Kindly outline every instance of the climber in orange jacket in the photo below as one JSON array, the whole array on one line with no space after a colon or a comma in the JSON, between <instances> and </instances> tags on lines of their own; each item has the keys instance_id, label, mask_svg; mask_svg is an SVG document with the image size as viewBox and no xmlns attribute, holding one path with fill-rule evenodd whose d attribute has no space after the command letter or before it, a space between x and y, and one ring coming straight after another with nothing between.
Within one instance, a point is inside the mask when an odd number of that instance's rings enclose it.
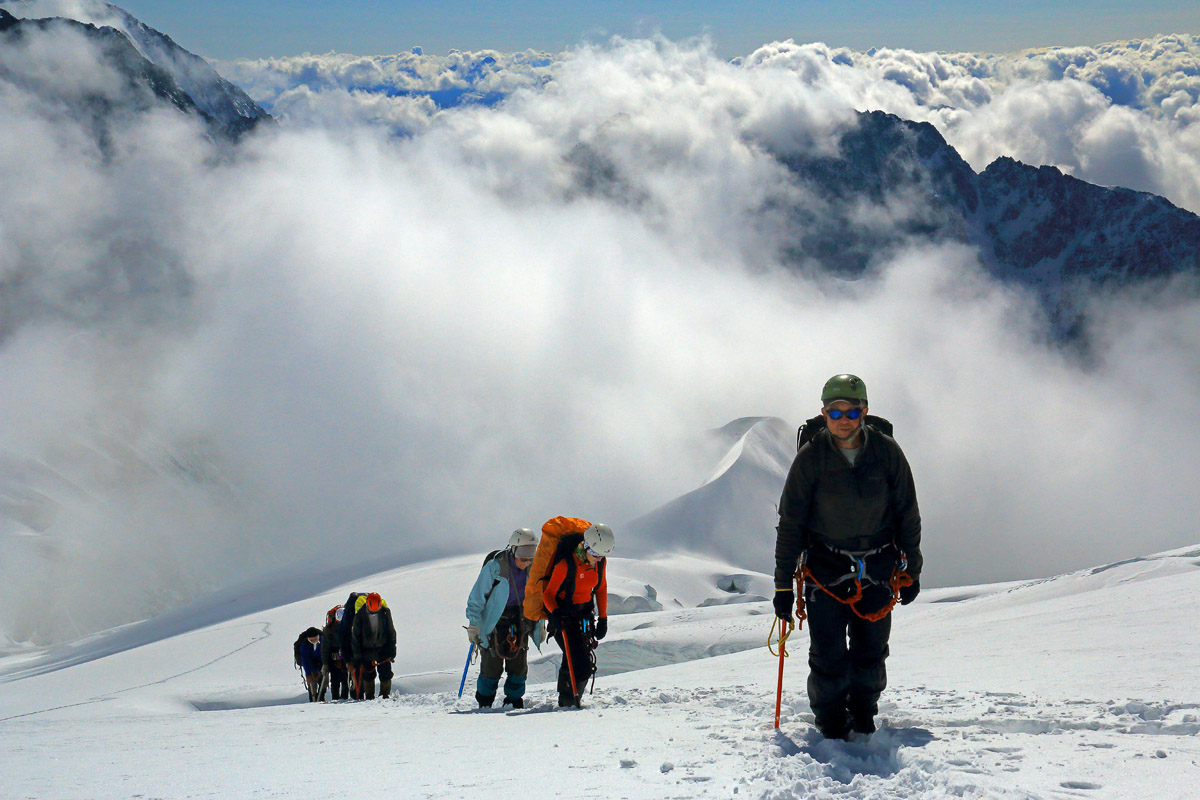
<instances>
[{"instance_id":1,"label":"climber in orange jacket","mask_svg":"<svg viewBox=\"0 0 1200 800\"><path fill-rule=\"evenodd\" d=\"M594 672L593 647L607 634L607 601L606 558L613 550L614 538L611 528L602 524L592 524L581 534L569 534L562 538L555 554L550 575L542 595L543 604L550 615L547 631L563 649L564 655L558 676L559 706L580 706L584 686Z\"/></svg>"}]
</instances>

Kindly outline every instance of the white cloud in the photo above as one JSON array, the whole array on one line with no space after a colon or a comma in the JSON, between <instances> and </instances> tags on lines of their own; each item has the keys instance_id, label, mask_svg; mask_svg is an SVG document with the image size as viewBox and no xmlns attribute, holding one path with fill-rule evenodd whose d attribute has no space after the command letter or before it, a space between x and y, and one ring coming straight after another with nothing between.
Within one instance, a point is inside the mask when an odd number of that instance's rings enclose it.
<instances>
[{"instance_id":1,"label":"white cloud","mask_svg":"<svg viewBox=\"0 0 1200 800\"><path fill-rule=\"evenodd\" d=\"M1194 125L1200 114L1200 36L1167 35L1148 39L1087 47L1051 48L1008 55L926 53L881 48L864 53L820 44L769 43L741 60L722 78L744 87L773 82L775 91L760 102L785 107L822 96L842 108L888 111L909 119L932 122L978 172L1002 154L1036 165L1051 164L1089 182L1118 185L1159 194L1190 210L1200 212L1200 184L1195 166L1200 159L1200 133ZM584 47L564 54L453 53L444 57L409 54L365 57L338 54L230 62L221 67L264 105L282 104L293 125L336 125L332 103L293 103L295 92L349 92L340 99L346 116L376 119L388 117L377 109L351 110L353 103L378 103L373 94L436 97L441 107L484 97L488 104L521 91L553 90L556 84L592 60L593 49ZM421 131L435 109L423 105L392 118L396 130ZM591 87L602 105L604 94L623 96L628 74L613 71L611 85L598 78ZM625 43L611 54L661 46L649 41ZM802 128L783 116L785 137ZM710 56L702 69L706 75L720 74ZM770 141L766 131L758 131L760 141Z\"/></svg>"},{"instance_id":2,"label":"white cloud","mask_svg":"<svg viewBox=\"0 0 1200 800\"><path fill-rule=\"evenodd\" d=\"M829 48L780 46L741 65L721 62L704 47L639 40L575 51L540 91L518 91L499 107L471 106L433 113L417 99L338 95L333 85L280 88L316 125L255 133L235 155L220 155L173 112L135 118L115 127L109 155L100 158L81 129L11 85L0 94L0 184L22 189L0 194L0 276L17 312L0 334L0 454L53 468L67 482L21 477L54 500L40 535L5 535L1 612L9 632L43 619L42 637L70 636L259 576L279 564L332 565L492 548L512 530L564 512L606 521L619 524L700 483L712 466L682 460L695 434L745 415L810 416L827 375L851 369L867 378L876 411L892 418L915 467L927 529L930 584L1034 575L1194 542L1196 465L1163 456L1198 446L1194 300L1104 298L1097 360L1082 364L1045 343L1035 301L986 278L967 249L914 249L857 284L801 279L776 262L784 228L775 201L806 202L761 145L828 149L861 96L923 108L908 89L841 63ZM1025 79L987 102L1002 132L1024 91L1046 104L1039 130L1087 116L1103 143L1120 140L1103 123L1150 135L1161 122L1125 122L1080 82L1035 92ZM1169 447L1145 428L1146 380L1170 400ZM936 95L951 68L910 64L909 83ZM1086 170L1079 144L1029 144ZM954 91L983 97L965 77Z\"/></svg>"},{"instance_id":3,"label":"white cloud","mask_svg":"<svg viewBox=\"0 0 1200 800\"><path fill-rule=\"evenodd\" d=\"M318 94L347 93L350 99L364 103L378 102L374 95L395 98L419 98L434 104L426 112L432 114L435 107L477 102L492 104L501 98L522 90L542 87L563 56L530 51L509 54L495 51L451 52L444 56L425 56L415 52L381 56L364 56L335 53L213 63L224 76L236 83L267 109L274 112L287 107L293 125L318 126L330 120L322 112L307 118L288 105L288 98L298 90L305 89Z\"/></svg>"},{"instance_id":4,"label":"white cloud","mask_svg":"<svg viewBox=\"0 0 1200 800\"><path fill-rule=\"evenodd\" d=\"M1004 55L929 53L882 49L866 53L786 42L764 46L743 61L749 67L791 70L813 86L833 82L852 105L863 110L884 110L909 119L932 122L977 172L1003 154L1034 165L1052 164L1088 182L1117 185L1158 194L1194 212L1200 212L1200 134L1195 127L1200 91L1200 36L1167 35L1145 40L1112 43L1091 48L1055 48Z\"/></svg>"},{"instance_id":5,"label":"white cloud","mask_svg":"<svg viewBox=\"0 0 1200 800\"><path fill-rule=\"evenodd\" d=\"M318 127L327 130L352 129L364 126L382 126L398 137L420 132L429 126L437 106L428 96L390 96L378 93L335 89L314 90L303 84L283 92L276 97L272 107L272 114L285 125Z\"/></svg>"}]
</instances>

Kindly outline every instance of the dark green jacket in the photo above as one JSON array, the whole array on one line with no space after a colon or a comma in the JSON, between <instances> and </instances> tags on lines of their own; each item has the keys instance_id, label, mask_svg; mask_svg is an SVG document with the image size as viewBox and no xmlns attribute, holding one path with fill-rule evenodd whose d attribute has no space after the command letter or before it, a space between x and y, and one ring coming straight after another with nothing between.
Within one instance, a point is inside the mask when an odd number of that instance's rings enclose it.
<instances>
[{"instance_id":1,"label":"dark green jacket","mask_svg":"<svg viewBox=\"0 0 1200 800\"><path fill-rule=\"evenodd\" d=\"M907 557L909 574L917 579L923 566L920 547L921 523L912 474L904 454L893 438L864 425L864 444L853 469L838 450L827 429L820 432L800 449L790 469L779 505L780 520L777 530L775 582L777 588L791 588L799 554L814 544L823 544L836 550L863 551L894 543Z\"/></svg>"}]
</instances>

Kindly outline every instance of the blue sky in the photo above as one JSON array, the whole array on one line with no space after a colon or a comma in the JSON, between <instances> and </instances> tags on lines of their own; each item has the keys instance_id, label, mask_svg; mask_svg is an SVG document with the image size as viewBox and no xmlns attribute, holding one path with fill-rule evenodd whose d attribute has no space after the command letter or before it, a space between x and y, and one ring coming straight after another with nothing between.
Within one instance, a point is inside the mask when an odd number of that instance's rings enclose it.
<instances>
[{"instance_id":1,"label":"blue sky","mask_svg":"<svg viewBox=\"0 0 1200 800\"><path fill-rule=\"evenodd\" d=\"M614 35L639 36L659 32L675 40L708 33L722 56L744 55L767 41L791 38L859 49L882 46L927 50L1005 52L1039 46L1093 44L1160 33L1200 33L1200 4L1192 0L1153 0L1136 4L1106 0L1048 3L1043 0L1007 0L1000 2L933 0L747 0L736 2L653 0L576 3L538 0L415 2L411 0L254 0L117 0L117 4L202 56L224 59L335 51L362 54L396 53L419 45L428 53L489 48L507 51L534 49L557 51L585 40L602 41Z\"/></svg>"}]
</instances>

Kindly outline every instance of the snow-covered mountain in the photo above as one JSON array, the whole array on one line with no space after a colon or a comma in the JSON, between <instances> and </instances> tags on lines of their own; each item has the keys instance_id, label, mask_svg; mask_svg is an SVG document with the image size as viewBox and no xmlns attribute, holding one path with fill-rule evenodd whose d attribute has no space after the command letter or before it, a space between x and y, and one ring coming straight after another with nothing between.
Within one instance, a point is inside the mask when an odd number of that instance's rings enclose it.
<instances>
[{"instance_id":1,"label":"snow-covered mountain","mask_svg":"<svg viewBox=\"0 0 1200 800\"><path fill-rule=\"evenodd\" d=\"M232 594L224 608L182 609L172 629L152 620L51 650L0 659L0 744L6 753L4 795L29 798L224 797L292 796L300 784L371 796L465 798L486 789L490 798L526 797L535 778L565 797L660 797L1038 800L1144 797L1191 799L1200 755L1200 693L1194 679L1200 641L1192 610L1200 598L1200 547L1189 547L1039 581L925 591L915 604L896 610L879 731L864 742L826 742L815 733L805 694L805 631L794 633L788 644L780 731L772 729L778 661L764 648L772 617L768 601L729 603L731 585L757 593L771 584L766 575L736 572L720 562L680 557L642 561L614 558L609 568L614 602L654 593L663 609L615 616L596 654L601 671L581 710L555 710L555 646L535 656L525 710L474 712L469 690L456 699L467 653L462 609L481 556L465 556L368 575L286 605L266 605L271 589ZM290 641L353 590L379 590L394 610L400 641L392 699L308 705L292 661Z\"/></svg>"},{"instance_id":2,"label":"snow-covered mountain","mask_svg":"<svg viewBox=\"0 0 1200 800\"><path fill-rule=\"evenodd\" d=\"M699 487L629 522L621 529L632 539L636 550L647 552L667 552L684 549L739 558L740 562L768 571L773 563L774 529L778 521L777 506L784 481L796 451L796 428L779 418L750 417L736 420L709 434L714 444L725 448L708 479Z\"/></svg>"},{"instance_id":3,"label":"snow-covered mountain","mask_svg":"<svg viewBox=\"0 0 1200 800\"><path fill-rule=\"evenodd\" d=\"M82 39L96 47L99 65L116 71L125 81L121 92L113 94L92 93L82 100L97 117L126 110L145 111L150 96L167 101L182 112L199 114L214 133L235 139L271 117L241 89L223 78L202 58L182 48L168 36L145 25L124 10L100 0L17 0L0 7L0 48L10 52L0 54L0 77L34 89L43 95L79 104L80 100L64 94L80 76L71 72L77 55L70 46Z\"/></svg>"}]
</instances>

